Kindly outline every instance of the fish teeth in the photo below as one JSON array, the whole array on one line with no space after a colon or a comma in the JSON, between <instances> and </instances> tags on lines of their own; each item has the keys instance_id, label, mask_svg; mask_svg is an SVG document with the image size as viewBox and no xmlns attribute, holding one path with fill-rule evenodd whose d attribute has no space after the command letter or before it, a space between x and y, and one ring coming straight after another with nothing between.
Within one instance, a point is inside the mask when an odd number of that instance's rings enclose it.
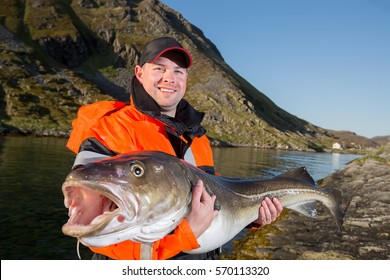
<instances>
[{"instance_id":1,"label":"fish teeth","mask_svg":"<svg viewBox=\"0 0 390 280\"><path fill-rule=\"evenodd\" d=\"M74 221L76 219L77 215L79 215L81 211L81 210L76 207L70 207L68 212L68 216L69 216L71 221Z\"/></svg>"},{"instance_id":2,"label":"fish teeth","mask_svg":"<svg viewBox=\"0 0 390 280\"><path fill-rule=\"evenodd\" d=\"M105 212L98 216L93 219L90 224L93 225L102 223L106 218L108 214L109 215L113 213L109 211L105 211Z\"/></svg>"},{"instance_id":3,"label":"fish teeth","mask_svg":"<svg viewBox=\"0 0 390 280\"><path fill-rule=\"evenodd\" d=\"M69 207L68 214L69 217L72 217L75 211L75 207Z\"/></svg>"},{"instance_id":4,"label":"fish teeth","mask_svg":"<svg viewBox=\"0 0 390 280\"><path fill-rule=\"evenodd\" d=\"M76 220L78 215L80 211L75 207L70 207L68 212L68 216L70 217L68 222L77 224Z\"/></svg>"}]
</instances>

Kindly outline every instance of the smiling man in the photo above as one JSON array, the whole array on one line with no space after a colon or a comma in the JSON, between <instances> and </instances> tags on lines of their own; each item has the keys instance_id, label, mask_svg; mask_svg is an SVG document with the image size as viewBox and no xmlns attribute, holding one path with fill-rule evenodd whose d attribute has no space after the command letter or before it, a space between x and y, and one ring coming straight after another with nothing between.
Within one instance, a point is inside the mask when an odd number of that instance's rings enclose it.
<instances>
[{"instance_id":1,"label":"smiling man","mask_svg":"<svg viewBox=\"0 0 390 280\"><path fill-rule=\"evenodd\" d=\"M183 55L175 51L171 50L163 54L151 63L145 63L143 66L137 65L135 69L135 73L136 77L143 86L145 90L154 100L159 106L161 110L161 113L175 118L175 115L177 106L185 94L188 74L187 69L189 62L183 61Z\"/></svg>"},{"instance_id":2,"label":"smiling man","mask_svg":"<svg viewBox=\"0 0 390 280\"><path fill-rule=\"evenodd\" d=\"M149 150L160 151L176 156L189 162L208 173L215 174L213 158L210 143L206 135L206 131L201 124L204 114L196 110L183 98L186 92L188 69L192 64L192 56L175 39L168 37L160 37L146 44L140 56L139 63L135 68L135 75L131 81L130 104L112 101L105 101L85 106L79 110L78 117L73 123L73 130L67 145L68 148L77 153L74 168L89 162L128 152ZM193 190L190 213L171 234L147 246L129 240L101 248L90 248L93 252L115 259L168 259L174 257L180 259L214 259L218 257L218 250L204 254L190 255L181 252L200 248L197 239L207 230L218 213L214 208L215 196L210 196L206 191L202 181L198 181ZM259 219L255 222L260 225L268 224L275 220L283 209L278 200L265 199L259 207ZM94 199L88 199L91 209L94 209ZM86 211L86 203L81 201L84 211L91 213L96 211ZM82 209L75 204L73 209ZM100 200L96 199L97 204L101 204Z\"/></svg>"}]
</instances>

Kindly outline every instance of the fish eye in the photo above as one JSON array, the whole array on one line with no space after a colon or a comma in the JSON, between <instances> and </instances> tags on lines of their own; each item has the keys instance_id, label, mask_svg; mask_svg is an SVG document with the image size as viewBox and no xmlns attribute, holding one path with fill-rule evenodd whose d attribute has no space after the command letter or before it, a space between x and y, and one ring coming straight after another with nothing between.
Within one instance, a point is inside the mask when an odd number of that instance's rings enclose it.
<instances>
[{"instance_id":1,"label":"fish eye","mask_svg":"<svg viewBox=\"0 0 390 280\"><path fill-rule=\"evenodd\" d=\"M142 177L144 174L144 170L143 166L139 165L141 164L135 163L131 163L130 166L130 170L136 178L137 177Z\"/></svg>"}]
</instances>

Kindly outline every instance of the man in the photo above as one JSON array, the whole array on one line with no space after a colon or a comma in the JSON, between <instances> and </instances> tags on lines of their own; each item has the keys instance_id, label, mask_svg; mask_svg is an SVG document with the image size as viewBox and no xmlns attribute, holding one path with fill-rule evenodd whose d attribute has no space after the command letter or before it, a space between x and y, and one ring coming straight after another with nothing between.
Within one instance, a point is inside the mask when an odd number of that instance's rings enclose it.
<instances>
[{"instance_id":1,"label":"man","mask_svg":"<svg viewBox=\"0 0 390 280\"><path fill-rule=\"evenodd\" d=\"M206 130L200 125L204 114L197 111L184 99L188 74L187 70L192 64L192 56L175 39L167 37L161 37L146 44L140 56L139 63L135 68L135 75L131 82L130 105L118 102L109 103L108 109L100 109L108 103L99 103L87 106L79 111L79 117L73 123L74 128L67 145L72 150L78 154L76 158L74 167L96 160L122 153L145 150L157 150L174 155L191 163L208 173L215 174L212 152L209 141L205 134ZM184 259L202 259L215 258L215 252L193 256L179 252L198 248L197 238L205 232L218 212L214 208L215 196L211 196L206 192L202 181L198 181L193 191L192 204L192 209L190 213L171 234L155 242L147 254L153 259L168 259L174 257ZM138 243L130 241L125 241L120 243L102 248L90 248L95 252L116 259L141 259L143 247ZM282 210L280 201L267 199L259 207L259 218L256 222L259 226L271 223L276 219ZM89 110L93 115L94 122L82 122L86 118L83 112Z\"/></svg>"}]
</instances>

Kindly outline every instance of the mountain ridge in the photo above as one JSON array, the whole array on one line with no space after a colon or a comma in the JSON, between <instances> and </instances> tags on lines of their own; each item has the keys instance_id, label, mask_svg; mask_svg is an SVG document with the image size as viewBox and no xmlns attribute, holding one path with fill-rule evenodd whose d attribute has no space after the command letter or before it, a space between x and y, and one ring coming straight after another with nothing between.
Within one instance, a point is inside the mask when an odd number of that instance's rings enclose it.
<instances>
[{"instance_id":1,"label":"mountain ridge","mask_svg":"<svg viewBox=\"0 0 390 280\"><path fill-rule=\"evenodd\" d=\"M160 36L173 36L193 55L194 64L189 71L188 89L185 98L197 109L206 113L204 124L215 144L269 148L322 151L331 147L334 142L340 141L340 135L332 131L316 126L285 111L233 70L225 61L215 45L205 37L201 30L189 22L179 13L157 0L69 0L65 1L43 0L3 0L7 3L0 8L1 39L7 36L7 40L1 40L0 65L0 131L6 133L12 131L48 135L68 135L71 129L71 122L80 106L104 99L115 99L128 101L129 84L142 47L147 41ZM377 142L367 139L366 146L375 146Z\"/></svg>"}]
</instances>

